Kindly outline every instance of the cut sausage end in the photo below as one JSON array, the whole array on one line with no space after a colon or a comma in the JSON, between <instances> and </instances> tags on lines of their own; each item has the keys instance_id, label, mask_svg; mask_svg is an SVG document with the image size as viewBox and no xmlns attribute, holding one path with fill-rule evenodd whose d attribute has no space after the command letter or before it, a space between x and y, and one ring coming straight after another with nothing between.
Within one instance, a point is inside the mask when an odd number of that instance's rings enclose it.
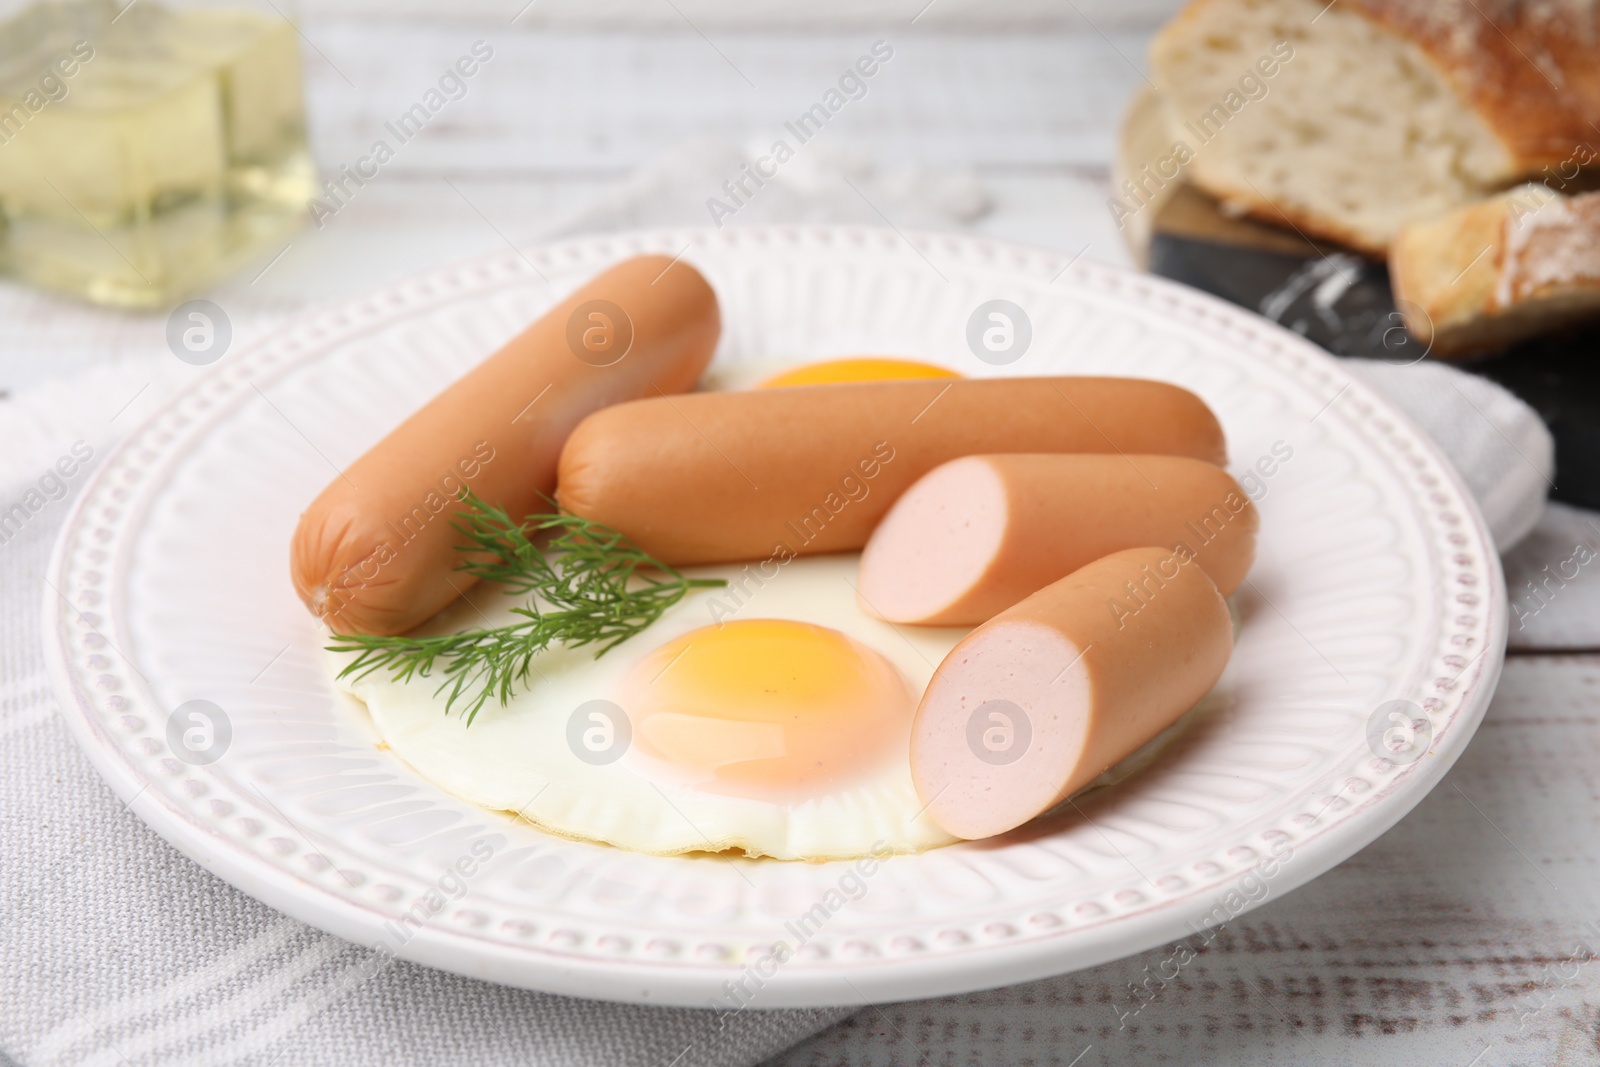
<instances>
[{"instance_id":1,"label":"cut sausage end","mask_svg":"<svg viewBox=\"0 0 1600 1067\"><path fill-rule=\"evenodd\" d=\"M1258 514L1240 485L1225 471L1200 459L1163 455L1047 454L1010 453L967 456L931 470L899 497L874 532L862 555L859 586L863 608L889 621L917 625L979 625L1050 584L1107 555L1138 546L1162 545L1199 563L1226 596L1242 581L1254 558Z\"/></svg>"},{"instance_id":2,"label":"cut sausage end","mask_svg":"<svg viewBox=\"0 0 1600 1067\"><path fill-rule=\"evenodd\" d=\"M912 778L934 822L958 837L975 838L1006 832L1055 806L1167 728L1200 700L1222 675L1233 644L1228 608L1215 584L1198 565L1165 548L1143 547L1111 553L1037 592L968 634L944 659L923 696L912 731Z\"/></svg>"},{"instance_id":3,"label":"cut sausage end","mask_svg":"<svg viewBox=\"0 0 1600 1067\"><path fill-rule=\"evenodd\" d=\"M565 443L557 479L563 501L583 501L579 515L621 531L645 552L672 566L764 559L778 552L805 555L860 550L894 502L920 478L952 459L1000 453L1174 455L1219 460L1225 452L1221 424L1199 398L1177 386L1141 379L1057 377L878 381L645 398L596 411Z\"/></svg>"},{"instance_id":4,"label":"cut sausage end","mask_svg":"<svg viewBox=\"0 0 1600 1067\"><path fill-rule=\"evenodd\" d=\"M1080 647L1049 627L1023 621L995 623L985 630L981 641L967 641L940 666L921 703L913 733L911 758L914 782L931 818L949 833L968 840L987 837L1014 829L1055 804L1081 761L1091 723L1092 689Z\"/></svg>"},{"instance_id":5,"label":"cut sausage end","mask_svg":"<svg viewBox=\"0 0 1600 1067\"><path fill-rule=\"evenodd\" d=\"M978 456L948 462L926 475L902 495L882 519L863 550L859 571L859 599L865 612L892 622L915 624L936 619L980 582L1003 542L1009 517L1005 482L989 462Z\"/></svg>"}]
</instances>

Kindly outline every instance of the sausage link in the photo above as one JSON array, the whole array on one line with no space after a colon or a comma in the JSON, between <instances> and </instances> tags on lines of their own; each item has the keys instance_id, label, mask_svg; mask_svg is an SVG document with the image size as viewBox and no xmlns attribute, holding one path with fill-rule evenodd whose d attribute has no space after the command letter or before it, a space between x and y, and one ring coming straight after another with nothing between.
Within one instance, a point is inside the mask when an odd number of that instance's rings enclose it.
<instances>
[{"instance_id":1,"label":"sausage link","mask_svg":"<svg viewBox=\"0 0 1600 1067\"><path fill-rule=\"evenodd\" d=\"M598 408L643 396L680 392L693 386L711 358L721 330L716 296L701 275L689 265L653 254L623 261L594 278L402 423L328 485L301 516L291 547L291 572L296 589L308 608L338 633L403 633L434 614L471 585L472 578L455 570L462 558L452 520L461 509L455 498L463 487L518 516L549 508L540 497L553 492L559 450L576 424Z\"/></svg>"},{"instance_id":2,"label":"sausage link","mask_svg":"<svg viewBox=\"0 0 1600 1067\"><path fill-rule=\"evenodd\" d=\"M1176 721L1217 683L1232 650L1231 619L1223 597L1199 565L1181 563L1170 549L1145 547L1113 553L1046 587L969 633L943 660L919 703L910 746L913 781L933 820L951 834L972 840L1005 832L1052 808Z\"/></svg>"},{"instance_id":3,"label":"sausage link","mask_svg":"<svg viewBox=\"0 0 1600 1067\"><path fill-rule=\"evenodd\" d=\"M1224 463L1224 435L1214 415L1198 397L1179 387L1156 381L1113 378L1045 378L881 381L651 398L600 410L577 426L561 455L557 495L573 513L613 526L665 563L680 565L858 550L893 501L918 478L943 462L965 455L1000 452L1112 452L1173 454Z\"/></svg>"},{"instance_id":4,"label":"sausage link","mask_svg":"<svg viewBox=\"0 0 1600 1067\"><path fill-rule=\"evenodd\" d=\"M862 610L892 622L925 625L976 625L1092 561L1121 549L1158 544L1194 557L1226 597L1238 587L1253 561L1259 514L1240 485L1223 469L1185 456L1004 454L966 457L942 465L920 479L898 499L874 531L862 553L858 589Z\"/></svg>"}]
</instances>

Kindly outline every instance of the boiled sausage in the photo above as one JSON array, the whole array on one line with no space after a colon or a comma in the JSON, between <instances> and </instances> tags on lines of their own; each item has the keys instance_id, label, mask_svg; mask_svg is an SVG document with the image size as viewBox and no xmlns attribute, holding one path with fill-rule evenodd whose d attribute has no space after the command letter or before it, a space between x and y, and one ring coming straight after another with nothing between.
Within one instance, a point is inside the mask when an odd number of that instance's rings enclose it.
<instances>
[{"instance_id":1,"label":"boiled sausage","mask_svg":"<svg viewBox=\"0 0 1600 1067\"><path fill-rule=\"evenodd\" d=\"M1258 513L1239 484L1221 467L1185 457L1145 455L1004 454L964 457L935 468L900 496L875 530L862 553L858 589L861 609L892 622L928 625L976 625L1079 568L1116 550L1158 544L1194 557L1226 597L1241 583L1254 557Z\"/></svg>"},{"instance_id":2,"label":"boiled sausage","mask_svg":"<svg viewBox=\"0 0 1600 1067\"><path fill-rule=\"evenodd\" d=\"M934 466L964 455L999 452L1155 453L1188 456L1218 464L1226 460L1223 433L1214 415L1198 397L1175 385L1138 379L1062 377L862 382L651 398L618 405L592 414L573 433L562 453L557 487L561 504L574 513L619 529L647 552L674 566L857 550L898 495Z\"/></svg>"},{"instance_id":3,"label":"boiled sausage","mask_svg":"<svg viewBox=\"0 0 1600 1067\"><path fill-rule=\"evenodd\" d=\"M915 786L932 819L953 836L975 839L1005 832L1052 808L1176 721L1218 681L1232 650L1231 618L1221 593L1197 563L1180 563L1170 548L1142 547L1110 554L1041 590L971 632L947 654L924 693L913 726L911 761Z\"/></svg>"},{"instance_id":4,"label":"boiled sausage","mask_svg":"<svg viewBox=\"0 0 1600 1067\"><path fill-rule=\"evenodd\" d=\"M472 578L456 570L462 559L452 522L463 487L518 516L550 508L540 496L553 491L559 449L581 419L604 406L644 396L680 392L693 386L711 357L721 331L718 305L712 289L694 268L663 256L641 256L619 263L600 274L415 413L332 481L302 515L292 543L291 570L296 589L308 608L338 633L402 633L434 614L471 584Z\"/></svg>"}]
</instances>

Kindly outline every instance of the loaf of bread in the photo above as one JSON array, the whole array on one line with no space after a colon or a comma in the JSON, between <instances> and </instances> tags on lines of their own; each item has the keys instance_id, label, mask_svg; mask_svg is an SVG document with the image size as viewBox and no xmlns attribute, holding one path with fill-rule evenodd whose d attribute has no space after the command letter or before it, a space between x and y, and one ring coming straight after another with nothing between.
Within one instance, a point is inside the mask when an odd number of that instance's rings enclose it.
<instances>
[{"instance_id":1,"label":"loaf of bread","mask_svg":"<svg viewBox=\"0 0 1600 1067\"><path fill-rule=\"evenodd\" d=\"M1530 177L1558 191L1587 165L1600 163L1600 1L1586 0L1193 0L1153 41L1151 71L1165 103L1174 171L1237 211L1382 256L1402 226L1457 209ZM1122 196L1140 197L1138 177Z\"/></svg>"},{"instance_id":2,"label":"loaf of bread","mask_svg":"<svg viewBox=\"0 0 1600 1067\"><path fill-rule=\"evenodd\" d=\"M1568 198L1552 195L1544 185L1527 185L1432 220L1402 227L1390 250L1391 284L1409 333L1437 356L1454 356L1490 350L1600 314L1600 192Z\"/></svg>"}]
</instances>

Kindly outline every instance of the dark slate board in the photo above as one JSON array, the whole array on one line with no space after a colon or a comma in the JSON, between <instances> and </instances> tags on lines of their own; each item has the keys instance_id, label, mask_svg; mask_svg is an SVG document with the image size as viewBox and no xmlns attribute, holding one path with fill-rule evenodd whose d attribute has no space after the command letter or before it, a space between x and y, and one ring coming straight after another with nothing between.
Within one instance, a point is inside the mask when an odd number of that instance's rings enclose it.
<instances>
[{"instance_id":1,"label":"dark slate board","mask_svg":"<svg viewBox=\"0 0 1600 1067\"><path fill-rule=\"evenodd\" d=\"M1406 332L1391 295L1387 270L1383 264L1337 250L1302 254L1158 232L1150 239L1150 270L1263 314L1337 355L1409 364L1424 355L1423 350ZM1543 338L1492 357L1451 364L1500 383L1532 406L1546 421L1555 437L1557 466L1553 497L1581 506L1600 509L1600 331L1600 327Z\"/></svg>"}]
</instances>

